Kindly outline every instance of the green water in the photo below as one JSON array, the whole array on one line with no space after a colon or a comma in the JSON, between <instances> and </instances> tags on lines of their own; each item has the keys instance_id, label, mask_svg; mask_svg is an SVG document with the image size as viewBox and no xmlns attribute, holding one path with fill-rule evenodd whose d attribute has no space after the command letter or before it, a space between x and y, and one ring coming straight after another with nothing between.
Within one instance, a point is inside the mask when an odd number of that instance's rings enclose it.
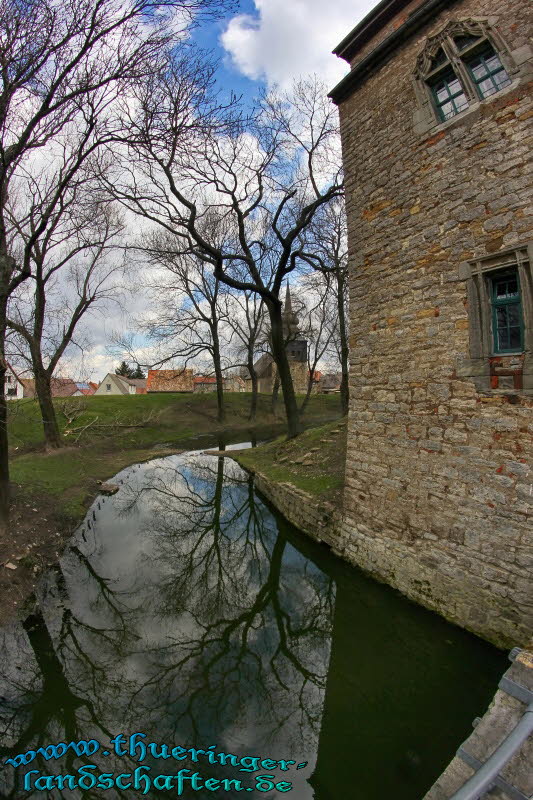
<instances>
[{"instance_id":1,"label":"green water","mask_svg":"<svg viewBox=\"0 0 533 800\"><path fill-rule=\"evenodd\" d=\"M289 797L295 800L384 800L420 800L470 731L473 718L483 713L508 662L501 652L363 575L296 531L256 495L251 479L233 461L186 453L131 467L118 475L119 494L95 502L59 563L40 583L34 610L24 622L2 630L0 663L1 797L15 798L229 797ZM70 749L58 759L38 755L16 768L5 759L51 744L91 739L100 745L94 755L78 756ZM82 765L95 765L90 775L123 775L122 788L64 782L49 776L70 775L77 782ZM204 788L195 790L189 781L179 796L176 775L180 769L198 773ZM143 742L169 746L145 755L128 740L135 732L147 734ZM134 783L135 768L151 778L167 775L143 793L148 781ZM185 753L191 746L208 753Z\"/></svg>"}]
</instances>

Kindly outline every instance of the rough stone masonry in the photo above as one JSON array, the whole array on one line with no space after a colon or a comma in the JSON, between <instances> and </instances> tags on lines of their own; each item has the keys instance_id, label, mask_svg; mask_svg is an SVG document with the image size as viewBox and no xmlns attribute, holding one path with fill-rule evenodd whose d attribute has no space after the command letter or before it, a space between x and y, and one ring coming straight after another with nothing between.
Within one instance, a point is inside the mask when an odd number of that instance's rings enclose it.
<instances>
[{"instance_id":1,"label":"rough stone masonry","mask_svg":"<svg viewBox=\"0 0 533 800\"><path fill-rule=\"evenodd\" d=\"M420 603L503 647L526 644L532 635L533 501L533 280L533 188L531 178L533 52L531 46L533 4L528 0L382 0L335 50L351 64L351 72L331 93L340 111L351 263L351 396L344 514L336 550ZM503 270L520 284L521 341L513 352L497 352L491 292ZM494 66L494 53L503 67L494 91L485 97L475 75L480 54ZM450 106L439 106L443 80L456 96L454 113L444 118Z\"/></svg>"}]
</instances>

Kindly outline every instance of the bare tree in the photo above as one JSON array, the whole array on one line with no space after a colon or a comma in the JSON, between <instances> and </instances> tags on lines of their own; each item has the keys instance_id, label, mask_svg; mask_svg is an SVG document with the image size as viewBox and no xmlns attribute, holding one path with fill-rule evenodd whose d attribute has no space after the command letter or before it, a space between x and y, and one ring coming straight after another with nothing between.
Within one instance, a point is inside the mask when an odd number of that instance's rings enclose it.
<instances>
[{"instance_id":1,"label":"bare tree","mask_svg":"<svg viewBox=\"0 0 533 800\"><path fill-rule=\"evenodd\" d=\"M227 322L234 334L236 357L239 362L235 365L246 369L251 381L251 397L249 417L249 421L255 421L257 413L258 395L258 377L255 367L259 344L264 334L266 311L264 302L260 295L249 290L244 291L235 291L230 294L226 295L227 311Z\"/></svg>"},{"instance_id":2,"label":"bare tree","mask_svg":"<svg viewBox=\"0 0 533 800\"><path fill-rule=\"evenodd\" d=\"M207 357L210 363L209 371L213 371L216 379L218 422L225 421L224 395L224 370L229 364L223 364L223 324L228 318L228 310L223 296L225 288L215 276L207 263L193 254L184 254L172 248L176 238L164 232L152 235L142 250L160 273L149 282L149 292L154 299L156 311L144 322L144 331L163 348L164 355L159 364L178 358L183 365ZM159 302L161 297L166 298L164 303Z\"/></svg>"},{"instance_id":3,"label":"bare tree","mask_svg":"<svg viewBox=\"0 0 533 800\"><path fill-rule=\"evenodd\" d=\"M7 325L19 338L35 380L35 388L40 408L46 448L59 448L62 443L57 417L52 400L51 382L55 371L68 346L72 344L77 327L88 312L108 301L117 299L120 286L120 264L110 254L124 228L121 219L110 206L91 200L93 188L81 179L62 190L58 204L50 208L49 196L57 191L55 179L41 181L29 174L24 193L27 203L26 210L22 209L22 200L19 196L6 209L6 217L12 227L12 244L21 250L30 247L32 274L9 299ZM36 238L31 232L42 229L41 221L45 214L47 225Z\"/></svg>"},{"instance_id":4,"label":"bare tree","mask_svg":"<svg viewBox=\"0 0 533 800\"><path fill-rule=\"evenodd\" d=\"M113 110L116 99L127 96L132 84L159 69L163 54L176 40L182 28L205 13L222 11L226 3L216 0L164 0L160 2L145 0L34 0L28 3L17 0L4 0L0 7L0 58L1 72L0 95L0 533L6 530L9 513L9 480L7 410L4 391L6 370L5 343L8 299L31 274L31 255L33 243L47 226L44 218L20 254L11 252L6 210L13 184L20 169L34 160L37 152L53 143L61 143L65 130L75 130L79 121L82 128L81 139L87 136L82 158L57 179L61 186L68 184L90 152L114 134L118 119ZM57 194L50 202L57 205L59 198Z\"/></svg>"},{"instance_id":5,"label":"bare tree","mask_svg":"<svg viewBox=\"0 0 533 800\"><path fill-rule=\"evenodd\" d=\"M308 373L306 394L300 408L301 415L303 414L308 404L316 378L318 364L327 355L338 328L338 321L336 304L332 285L334 278L330 273L315 272L306 277L305 284L306 296L309 301L307 309L301 316L303 320L302 328L308 342L307 363Z\"/></svg>"},{"instance_id":6,"label":"bare tree","mask_svg":"<svg viewBox=\"0 0 533 800\"><path fill-rule=\"evenodd\" d=\"M327 276L331 276L331 285L336 299L338 323L333 339L337 347L341 368L341 399L343 414L347 415L349 407L349 353L348 330L348 261L346 215L343 196L339 196L319 210L306 232L306 242L300 256L315 269Z\"/></svg>"},{"instance_id":7,"label":"bare tree","mask_svg":"<svg viewBox=\"0 0 533 800\"><path fill-rule=\"evenodd\" d=\"M254 119L227 129L193 138L176 106L187 91L182 75L167 72L146 87L129 119L133 134L130 140L130 159L135 158L136 174L118 174L114 181L107 181L107 188L127 206L173 233L184 252L191 252L210 265L217 280L236 290L257 292L264 302L270 318L272 355L276 363L283 393L289 436L296 436L302 428L283 337L281 289L284 279L298 265L302 235L319 209L341 193L336 110L327 101L325 88L316 80L298 83L291 94L272 94L264 97ZM232 233L221 245L205 235L202 222L206 215L222 220ZM260 264L265 245L272 248L275 269L272 282L268 286L261 273ZM269 231L266 245L264 231Z\"/></svg>"}]
</instances>

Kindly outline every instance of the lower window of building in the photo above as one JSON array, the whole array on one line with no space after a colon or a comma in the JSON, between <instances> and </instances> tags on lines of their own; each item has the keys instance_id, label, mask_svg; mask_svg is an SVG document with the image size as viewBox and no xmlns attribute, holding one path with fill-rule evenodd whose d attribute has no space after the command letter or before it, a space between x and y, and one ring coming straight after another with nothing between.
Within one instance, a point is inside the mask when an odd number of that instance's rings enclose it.
<instances>
[{"instance_id":1,"label":"lower window of building","mask_svg":"<svg viewBox=\"0 0 533 800\"><path fill-rule=\"evenodd\" d=\"M514 353L521 352L523 348L523 318L521 305L520 286L518 271L514 269L503 273L496 274L490 278L491 286L492 326L494 349L494 354Z\"/></svg>"}]
</instances>

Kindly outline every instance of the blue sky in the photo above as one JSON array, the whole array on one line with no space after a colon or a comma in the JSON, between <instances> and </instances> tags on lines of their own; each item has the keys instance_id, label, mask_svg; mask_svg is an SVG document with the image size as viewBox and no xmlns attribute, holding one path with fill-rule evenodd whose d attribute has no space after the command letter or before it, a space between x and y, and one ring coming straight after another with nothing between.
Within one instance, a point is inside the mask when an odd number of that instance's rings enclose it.
<instances>
[{"instance_id":1,"label":"blue sky","mask_svg":"<svg viewBox=\"0 0 533 800\"><path fill-rule=\"evenodd\" d=\"M285 0L240 0L238 10L224 19L203 26L194 32L194 41L204 48L211 49L220 60L218 83L223 92L233 91L251 101L261 85L271 86L275 84L287 89L294 78L315 72L323 78L328 88L332 88L349 69L345 62L332 55L332 50L340 41L376 4L376 0Z\"/></svg>"},{"instance_id":2,"label":"blue sky","mask_svg":"<svg viewBox=\"0 0 533 800\"><path fill-rule=\"evenodd\" d=\"M233 91L237 96L241 96L245 102L252 104L260 86L264 85L264 81L259 81L248 78L239 70L232 60L230 55L225 51L220 42L220 37L231 19L231 15L222 20L203 25L193 33L193 41L203 48L213 51L220 64L217 76L217 83L223 95L229 95ZM239 13L255 14L255 8L253 0L242 0L239 4Z\"/></svg>"}]
</instances>

